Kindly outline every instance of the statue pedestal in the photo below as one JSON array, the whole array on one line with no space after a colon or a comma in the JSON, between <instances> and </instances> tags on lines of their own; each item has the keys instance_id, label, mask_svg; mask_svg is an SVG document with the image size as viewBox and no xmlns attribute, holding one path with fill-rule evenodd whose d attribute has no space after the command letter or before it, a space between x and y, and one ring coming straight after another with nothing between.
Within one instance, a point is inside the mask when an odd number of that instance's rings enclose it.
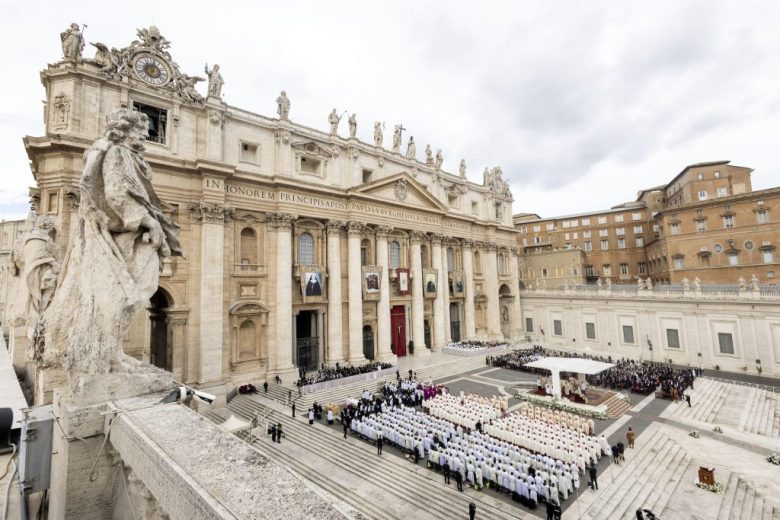
<instances>
[{"instance_id":1,"label":"statue pedestal","mask_svg":"<svg viewBox=\"0 0 780 520\"><path fill-rule=\"evenodd\" d=\"M61 368L57 368L51 367L49 368L37 369L35 375L35 391L34 404L37 406L49 404L53 404L53 390L61 388L66 391L68 384L67 373Z\"/></svg>"},{"instance_id":2,"label":"statue pedestal","mask_svg":"<svg viewBox=\"0 0 780 520\"><path fill-rule=\"evenodd\" d=\"M121 364L108 374L100 374L78 373L71 375L71 387L73 391L75 401L84 406L100 403L110 400L114 400L173 389L174 384L172 374L156 367L142 362L124 354L121 359Z\"/></svg>"},{"instance_id":3,"label":"statue pedestal","mask_svg":"<svg viewBox=\"0 0 780 520\"><path fill-rule=\"evenodd\" d=\"M80 519L78 520L104 519L110 497L107 490L115 477L114 472L112 450L109 444L97 455L103 443L106 417L102 414L106 409L105 403L87 406L76 405L73 401L68 388L54 390L53 411L55 422L52 449L51 486L49 492L49 520Z\"/></svg>"}]
</instances>

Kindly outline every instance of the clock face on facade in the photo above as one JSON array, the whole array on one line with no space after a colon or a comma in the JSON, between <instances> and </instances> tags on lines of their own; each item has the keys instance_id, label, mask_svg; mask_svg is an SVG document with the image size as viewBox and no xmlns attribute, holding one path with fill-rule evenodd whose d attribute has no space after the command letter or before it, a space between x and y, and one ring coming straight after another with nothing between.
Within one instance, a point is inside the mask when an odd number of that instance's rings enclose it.
<instances>
[{"instance_id":1,"label":"clock face on facade","mask_svg":"<svg viewBox=\"0 0 780 520\"><path fill-rule=\"evenodd\" d=\"M170 79L170 74L168 66L162 61L153 55L147 54L142 54L134 62L134 67L135 72L141 79L150 84L157 86L161 86L167 83Z\"/></svg>"}]
</instances>

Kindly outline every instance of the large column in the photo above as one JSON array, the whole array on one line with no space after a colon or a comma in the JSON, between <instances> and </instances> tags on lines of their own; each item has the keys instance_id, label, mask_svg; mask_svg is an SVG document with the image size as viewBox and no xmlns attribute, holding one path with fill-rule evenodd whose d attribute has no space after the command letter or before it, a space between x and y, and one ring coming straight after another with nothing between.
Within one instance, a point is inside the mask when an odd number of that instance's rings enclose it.
<instances>
[{"instance_id":1,"label":"large column","mask_svg":"<svg viewBox=\"0 0 780 520\"><path fill-rule=\"evenodd\" d=\"M376 360L382 362L390 362L394 364L398 358L392 353L391 342L390 306L389 262L388 251L388 237L393 228L381 226L377 228L376 252L377 264L382 267L380 287L380 298L377 307L377 351Z\"/></svg>"},{"instance_id":2,"label":"large column","mask_svg":"<svg viewBox=\"0 0 780 520\"><path fill-rule=\"evenodd\" d=\"M224 289L224 223L231 218L232 211L219 202L202 201L190 205L189 209L194 220L201 222L200 253L199 316L199 344L200 348L198 381L202 384L220 380L223 375L223 337L224 325L223 321L224 309L223 301Z\"/></svg>"},{"instance_id":3,"label":"large column","mask_svg":"<svg viewBox=\"0 0 780 520\"><path fill-rule=\"evenodd\" d=\"M487 299L486 314L487 316L488 340L499 340L503 338L501 331L501 321L499 304L497 264L497 245L494 243L487 243L485 249L486 253L485 268L485 292Z\"/></svg>"},{"instance_id":4,"label":"large column","mask_svg":"<svg viewBox=\"0 0 780 520\"><path fill-rule=\"evenodd\" d=\"M517 340L521 337L523 328L522 321L522 316L520 300L519 283L518 260L519 249L514 247L510 249L509 266L510 272L511 288L514 299L512 318L512 339Z\"/></svg>"},{"instance_id":5,"label":"large column","mask_svg":"<svg viewBox=\"0 0 780 520\"><path fill-rule=\"evenodd\" d=\"M328 315L327 319L328 325L328 331L326 361L327 365L335 365L336 362L343 361L348 357L344 346L342 330L342 308L341 267L340 244L343 222L331 221L327 225L327 256L328 278Z\"/></svg>"},{"instance_id":6,"label":"large column","mask_svg":"<svg viewBox=\"0 0 780 520\"><path fill-rule=\"evenodd\" d=\"M415 356L429 351L425 348L424 335L424 314L423 291L423 279L421 257L421 243L425 235L423 233L411 231L411 249L410 253L411 257L412 311L412 341L414 342Z\"/></svg>"},{"instance_id":7,"label":"large column","mask_svg":"<svg viewBox=\"0 0 780 520\"><path fill-rule=\"evenodd\" d=\"M270 216L269 222L276 237L275 299L274 304L276 345L274 351L275 357L273 365L269 359L269 373L274 374L295 373L293 358L292 291L292 237L291 228L295 217L288 214L278 213Z\"/></svg>"},{"instance_id":8,"label":"large column","mask_svg":"<svg viewBox=\"0 0 780 520\"><path fill-rule=\"evenodd\" d=\"M362 351L362 327L363 323L362 302L362 270L360 254L362 232L365 226L362 222L350 221L348 225L348 264L349 330L348 362L355 364L364 362L365 358Z\"/></svg>"},{"instance_id":9,"label":"large column","mask_svg":"<svg viewBox=\"0 0 780 520\"><path fill-rule=\"evenodd\" d=\"M474 242L468 239L463 241L463 264L465 289L464 312L464 329L462 339L467 340L473 340L476 334L475 327L474 283L473 278L473 249Z\"/></svg>"},{"instance_id":10,"label":"large column","mask_svg":"<svg viewBox=\"0 0 780 520\"><path fill-rule=\"evenodd\" d=\"M432 352L440 352L445 345L445 335L444 331L445 327L443 301L444 303L443 292L445 289L443 268L442 263L442 235L434 235L432 239L432 250L433 268L438 271L437 292L433 307L433 327Z\"/></svg>"},{"instance_id":11,"label":"large column","mask_svg":"<svg viewBox=\"0 0 780 520\"><path fill-rule=\"evenodd\" d=\"M444 330L444 339L445 345L449 344L452 340L451 335L451 321L450 310L449 287L449 276L447 254L447 247L442 247L442 252L443 280L442 288L443 308Z\"/></svg>"}]
</instances>

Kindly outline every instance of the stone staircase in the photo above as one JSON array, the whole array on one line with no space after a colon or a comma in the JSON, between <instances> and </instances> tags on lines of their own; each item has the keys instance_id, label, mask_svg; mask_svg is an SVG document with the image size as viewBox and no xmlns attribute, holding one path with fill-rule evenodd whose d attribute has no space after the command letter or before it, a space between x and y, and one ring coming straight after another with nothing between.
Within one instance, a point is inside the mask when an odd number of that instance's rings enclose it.
<instances>
[{"instance_id":1,"label":"stone staircase","mask_svg":"<svg viewBox=\"0 0 780 520\"><path fill-rule=\"evenodd\" d=\"M584 513L583 518L593 520L615 520L633 518L635 510L639 508L652 510L659 518L664 518L662 513L679 483L686 469L691 462L691 457L655 424L651 426L637 438L638 450L627 450L627 460L620 466L613 466L614 481L606 486L602 485L602 490ZM605 473L598 478L602 483L607 479Z\"/></svg>"},{"instance_id":2,"label":"stone staircase","mask_svg":"<svg viewBox=\"0 0 780 520\"><path fill-rule=\"evenodd\" d=\"M619 398L617 394L614 394L602 403L602 404L607 406L607 415L609 419L615 419L620 417L628 410L632 407L631 403Z\"/></svg>"},{"instance_id":3,"label":"stone staircase","mask_svg":"<svg viewBox=\"0 0 780 520\"><path fill-rule=\"evenodd\" d=\"M739 430L771 437L780 437L780 402L779 395L761 388L751 387L729 383L708 378L701 378L696 381L694 390L690 391L692 407L688 407L684 402L669 408L662 416L677 420L699 421L714 424L722 423L730 417L717 417L724 404L730 401L733 407L739 398L745 399L745 404L739 424L734 426Z\"/></svg>"},{"instance_id":4,"label":"stone staircase","mask_svg":"<svg viewBox=\"0 0 780 520\"><path fill-rule=\"evenodd\" d=\"M717 515L716 520L780 520L780 510L757 493L754 488L736 474L733 471L724 490L724 495Z\"/></svg>"},{"instance_id":5,"label":"stone staircase","mask_svg":"<svg viewBox=\"0 0 780 520\"><path fill-rule=\"evenodd\" d=\"M307 410L315 401L322 405L329 403L344 403L348 397L359 398L364 389L374 393L383 386L386 381L396 381L396 368L384 370L381 377L371 381L362 381L351 383L338 387L302 395L298 398L297 388L277 385L270 382L267 397L287 406L288 391L292 391L292 397L296 399L296 409L302 411ZM463 357L450 361L420 368L416 370L418 381L439 381L450 376L485 366L485 356L476 356L472 357ZM259 393L263 393L262 384L257 385ZM401 377L409 375L402 372Z\"/></svg>"},{"instance_id":6,"label":"stone staircase","mask_svg":"<svg viewBox=\"0 0 780 520\"><path fill-rule=\"evenodd\" d=\"M506 504L479 493L458 493L453 486L446 486L441 479L422 464L416 466L394 455L377 456L372 446L354 439L344 440L339 431L316 424L311 426L301 418L292 419L287 413L271 410L269 421L281 423L285 436L281 444L273 444L268 436L262 435L252 443L262 451L363 514L360 518L390 519L401 516L400 512L388 508L388 504L401 504L409 510L419 510L418 518L465 518L470 500L476 502L479 519L530 518L515 506ZM228 404L228 411L249 421L259 411L270 409L251 397L239 395ZM209 411L202 415L216 422L225 420L217 412ZM350 478L359 480L359 485L347 482Z\"/></svg>"}]
</instances>

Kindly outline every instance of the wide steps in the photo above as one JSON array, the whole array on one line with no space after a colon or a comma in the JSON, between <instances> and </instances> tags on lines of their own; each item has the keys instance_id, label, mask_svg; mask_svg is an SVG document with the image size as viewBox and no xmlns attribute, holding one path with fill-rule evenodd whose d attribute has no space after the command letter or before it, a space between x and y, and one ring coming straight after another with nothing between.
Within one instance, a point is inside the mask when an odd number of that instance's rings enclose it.
<instances>
[{"instance_id":1,"label":"wide steps","mask_svg":"<svg viewBox=\"0 0 780 520\"><path fill-rule=\"evenodd\" d=\"M417 473L420 466L405 465L399 458L397 463L388 457L377 457L370 446L361 443L357 444L343 442L335 432L323 432L320 427L314 427L273 410L270 416L270 421L281 422L286 436L283 443L293 443L336 466L355 475L360 475L362 479L395 496L395 500L402 500L417 504L425 504L429 513L435 517L444 518L459 518L467 508L467 496ZM263 405L245 397L232 400L229 407L234 413L250 418ZM476 497L468 497L477 502L481 518L512 518L510 514ZM387 486L388 482L404 482L405 486Z\"/></svg>"},{"instance_id":2,"label":"wide steps","mask_svg":"<svg viewBox=\"0 0 780 520\"><path fill-rule=\"evenodd\" d=\"M632 407L632 404L619 398L616 394L605 401L603 404L607 406L607 415L609 419L615 419L620 417L628 410Z\"/></svg>"},{"instance_id":3,"label":"wide steps","mask_svg":"<svg viewBox=\"0 0 780 520\"><path fill-rule=\"evenodd\" d=\"M735 472L733 472L726 485L716 520L779 520L780 512L773 504L769 502Z\"/></svg>"}]
</instances>

